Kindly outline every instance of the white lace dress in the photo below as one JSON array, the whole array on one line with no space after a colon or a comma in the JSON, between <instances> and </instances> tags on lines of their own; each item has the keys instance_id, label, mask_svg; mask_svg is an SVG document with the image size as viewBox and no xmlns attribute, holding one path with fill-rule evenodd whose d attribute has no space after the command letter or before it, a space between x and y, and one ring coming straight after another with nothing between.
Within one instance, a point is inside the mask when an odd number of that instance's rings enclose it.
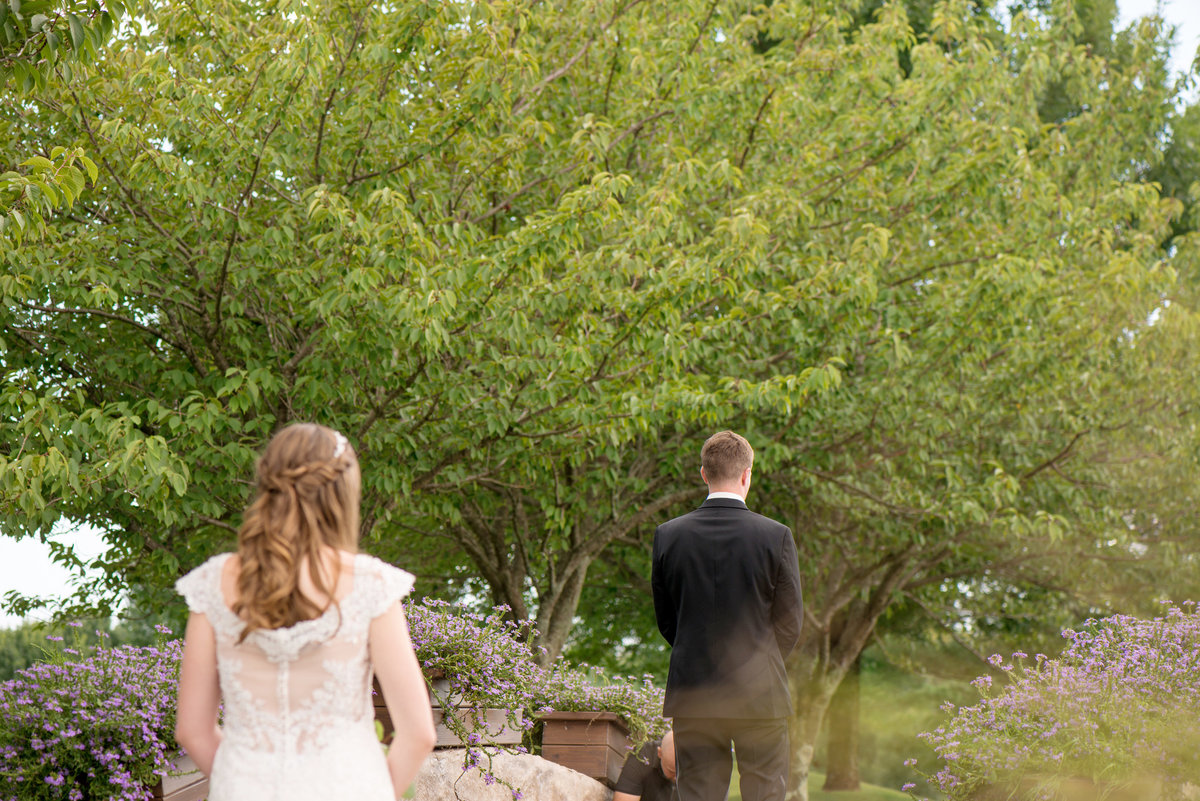
<instances>
[{"instance_id":1,"label":"white lace dress","mask_svg":"<svg viewBox=\"0 0 1200 801\"><path fill-rule=\"evenodd\" d=\"M223 699L223 739L214 759L208 801L393 801L395 795L381 746L375 734L371 690L372 669L367 649L369 623L410 591L414 576L362 553L354 557L353 585L338 607L332 606L320 617L280 629L254 631L240 644L236 643L244 625L225 603L220 589L223 566L231 553L215 556L177 581L176 587L191 611L205 614L215 629L220 686Z\"/></svg>"}]
</instances>

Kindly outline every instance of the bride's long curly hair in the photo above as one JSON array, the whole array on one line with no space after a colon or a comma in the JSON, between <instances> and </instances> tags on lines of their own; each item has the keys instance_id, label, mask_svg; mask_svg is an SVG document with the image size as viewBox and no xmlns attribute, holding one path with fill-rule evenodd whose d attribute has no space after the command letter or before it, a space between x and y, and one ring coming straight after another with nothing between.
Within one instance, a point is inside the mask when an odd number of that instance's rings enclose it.
<instances>
[{"instance_id":1,"label":"bride's long curly hair","mask_svg":"<svg viewBox=\"0 0 1200 801\"><path fill-rule=\"evenodd\" d=\"M358 544L361 480L356 454L343 435L323 426L305 423L288 426L274 435L257 463L257 495L245 512L238 543L240 570L233 610L246 625L239 641L255 630L280 628L322 615L331 603L336 606L338 572L326 577L320 569L322 550L329 547L355 553ZM324 606L305 596L300 589L301 567L306 564L318 595L329 600Z\"/></svg>"}]
</instances>

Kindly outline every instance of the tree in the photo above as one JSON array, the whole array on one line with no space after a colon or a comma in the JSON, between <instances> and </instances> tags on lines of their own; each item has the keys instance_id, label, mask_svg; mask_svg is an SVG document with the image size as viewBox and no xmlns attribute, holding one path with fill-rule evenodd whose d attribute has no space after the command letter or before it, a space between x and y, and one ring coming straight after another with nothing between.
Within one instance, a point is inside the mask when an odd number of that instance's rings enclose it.
<instances>
[{"instance_id":1,"label":"tree","mask_svg":"<svg viewBox=\"0 0 1200 801\"><path fill-rule=\"evenodd\" d=\"M43 533L61 516L106 530L113 547L97 564L110 577L91 600L103 608L128 589L147 607L167 602L171 577L230 541L245 501L254 453L275 427L293 419L317 419L347 430L367 465L363 520L366 539L387 554L428 536L450 536L521 616L528 567L507 568L508 545L495 554L474 540L496 518L532 520L541 555L560 554L538 585L538 616L552 651L561 647L588 565L605 544L673 498L645 500L663 484L621 448L685 421L745 394L791 402L813 371L799 371L793 385L729 387L704 396L692 369L728 323L705 309L714 270L736 272L762 255L759 227L736 209L718 203L701 221L683 212L687 193L737 184L737 168L682 160L643 183L605 169L636 155L637 139L664 115L624 106L618 121L577 118L574 100L554 87L553 72L579 59L561 48L565 18L502 6L434 6L389 10L349 3L333 16L230 5L198 20L185 5L148 10L147 25L123 32L92 71L30 101L33 111L3 110L8 149L21 153L67 133L94 155L101 174L92 200L67 217L49 240L6 254L4 339L6 452L3 474L6 531L18 535ZM579 525L566 514L597 497L562 497L560 478L603 472L619 513L640 502L631 520Z\"/></svg>"},{"instance_id":2,"label":"tree","mask_svg":"<svg viewBox=\"0 0 1200 801\"><path fill-rule=\"evenodd\" d=\"M695 502L698 443L715 428L737 427L757 445L756 505L794 528L806 573L807 631L793 665L797 794L829 699L891 605L970 581L1037 586L1085 559L1100 561L1180 534L1129 526L1127 444L1136 439L1142 460L1175 457L1161 446L1192 423L1194 335L1177 277L1196 263L1186 236L1167 263L1159 246L1181 206L1142 180L1143 166L1158 162L1171 105L1155 29L1138 29L1121 66L1097 59L1053 23L1018 13L1009 30L967 2L934 5L926 38L916 39L902 6L887 5L865 26L837 3L777 2L746 15L742 3L588 2L293 6L217 3L205 19L169 2L147 13L149 24L119 34L98 64L52 92L32 94L28 113L0 108L1 148L34 153L51 139L86 148L100 169L96 189L40 241L5 255L1 411L0 524L9 535L42 533L60 517L102 526L111 545L97 604L130 588L145 609L167 606L174 576L230 542L246 498L253 455L276 426L300 418L345 429L364 461L364 541L383 556L421 555L439 591L480 587L454 566L460 553L496 599L539 623L549 657L566 645L590 576L625 581L621 567L659 521ZM1038 115L1047 88L1067 79L1087 109L1047 126ZM1178 481L1195 465L1172 461Z\"/></svg>"},{"instance_id":3,"label":"tree","mask_svg":"<svg viewBox=\"0 0 1200 801\"><path fill-rule=\"evenodd\" d=\"M828 122L821 129L851 132L836 150L863 153L853 189L856 202L843 200L844 214L887 221L887 233L855 263L867 298L830 299L843 313L820 318L838 323L809 336L813 348L846 361L845 387L826 403L808 405L803 423L758 415L760 437L780 443L775 462L789 475L775 497L778 516L795 521L803 563L811 565L811 625L791 673L799 707L793 731L799 744L813 744L825 707L887 608L904 593L965 578L998 575L1007 587L1071 574L1071 562L1129 556L1130 533L1110 486L1124 467L1108 453L1115 433L1135 426L1175 431L1175 415L1191 415L1193 394L1173 381L1158 386L1147 354L1170 328L1145 322L1172 280L1159 270L1157 243L1173 208L1135 180L1129 161L1155 158L1154 136L1166 116L1155 41L1143 39L1136 69L1123 73L1073 47L1058 49L1048 40L1001 58L984 38L959 27L950 38L935 24L931 41L914 49L912 79L857 105L889 104L883 117L858 116L860 128ZM1049 82L1065 72L1087 89L1089 112L1044 129L1037 115L1038 83L1031 75L1040 63ZM970 104L922 109L889 102L893 93L913 92L934 76L972 86ZM910 178L928 170L939 189L914 195ZM1016 61L1019 80L995 68L995 59ZM1122 196L1146 210L1119 212ZM934 118L940 131L931 139L921 129ZM1060 158L1067 150L1087 154L1081 162ZM1175 332L1189 337L1185 311ZM1117 214L1100 224L1101 208ZM1130 258L1143 265L1124 274Z\"/></svg>"}]
</instances>

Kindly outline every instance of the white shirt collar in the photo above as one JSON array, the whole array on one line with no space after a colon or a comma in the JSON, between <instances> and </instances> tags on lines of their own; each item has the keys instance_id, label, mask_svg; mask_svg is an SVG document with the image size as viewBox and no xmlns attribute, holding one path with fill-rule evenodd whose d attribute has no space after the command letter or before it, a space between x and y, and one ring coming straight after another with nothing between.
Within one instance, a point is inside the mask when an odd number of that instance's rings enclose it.
<instances>
[{"instance_id":1,"label":"white shirt collar","mask_svg":"<svg viewBox=\"0 0 1200 801\"><path fill-rule=\"evenodd\" d=\"M716 491L717 492L712 492L708 495L706 500L717 499L727 499L736 500L744 503L744 497L732 492Z\"/></svg>"}]
</instances>

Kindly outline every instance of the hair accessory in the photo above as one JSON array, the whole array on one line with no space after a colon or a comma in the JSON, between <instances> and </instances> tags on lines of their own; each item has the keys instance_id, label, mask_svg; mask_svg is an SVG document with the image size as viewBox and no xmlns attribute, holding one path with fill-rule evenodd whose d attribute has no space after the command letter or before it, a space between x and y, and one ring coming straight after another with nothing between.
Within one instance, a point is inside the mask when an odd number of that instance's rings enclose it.
<instances>
[{"instance_id":1,"label":"hair accessory","mask_svg":"<svg viewBox=\"0 0 1200 801\"><path fill-rule=\"evenodd\" d=\"M336 444L332 459L336 459L344 453L348 445L348 439L342 434L340 432L334 431L335 440Z\"/></svg>"}]
</instances>

